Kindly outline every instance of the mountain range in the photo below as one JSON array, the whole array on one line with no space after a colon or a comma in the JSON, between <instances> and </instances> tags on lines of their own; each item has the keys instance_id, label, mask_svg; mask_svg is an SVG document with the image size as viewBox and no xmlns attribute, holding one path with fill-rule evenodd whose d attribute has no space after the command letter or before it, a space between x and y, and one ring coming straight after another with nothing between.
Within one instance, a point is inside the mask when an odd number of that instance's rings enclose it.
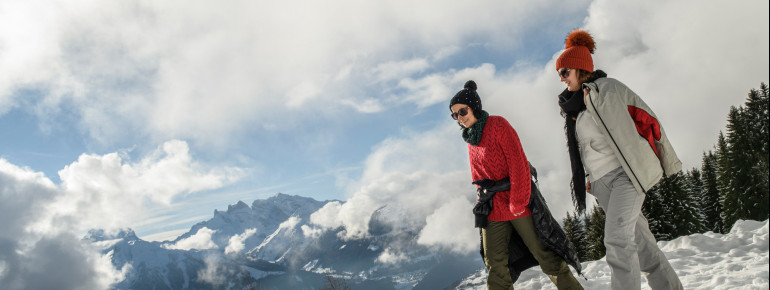
<instances>
[{"instance_id":1,"label":"mountain range","mask_svg":"<svg viewBox=\"0 0 770 290\"><path fill-rule=\"evenodd\" d=\"M457 285L464 279L484 266L478 255L463 255L419 245L417 240L421 225L394 226L388 219L392 214L398 214L398 208L383 207L373 213L369 223L369 233L365 237L356 239L345 238L344 229L314 230L309 217L328 203L337 201L318 201L311 198L279 194L266 199L254 201L251 206L241 201L229 206L226 211L215 210L212 218L196 224L188 231L172 241L143 241L129 228L113 234L100 230L92 230L84 237L85 241L100 249L103 255L108 255L114 267L126 273L125 279L115 285L115 289L329 289L341 287L376 289L446 289ZM381 259L395 249L401 258L394 262Z\"/></svg>"}]
</instances>

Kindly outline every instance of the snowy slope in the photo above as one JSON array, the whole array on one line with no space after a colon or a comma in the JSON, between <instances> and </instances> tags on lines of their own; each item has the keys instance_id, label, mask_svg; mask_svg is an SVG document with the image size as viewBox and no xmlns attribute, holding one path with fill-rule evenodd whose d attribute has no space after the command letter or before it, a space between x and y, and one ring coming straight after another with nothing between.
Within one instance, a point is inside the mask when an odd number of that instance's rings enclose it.
<instances>
[{"instance_id":1,"label":"snowy slope","mask_svg":"<svg viewBox=\"0 0 770 290\"><path fill-rule=\"evenodd\" d=\"M658 243L679 275L685 289L769 289L768 256L768 221L761 222L755 221L738 221L729 234L724 235L711 232L682 237L669 241ZM610 270L605 260L582 263L587 280L579 279L582 285L587 289L609 289L610 281ZM516 289L557 289L537 267L524 272L515 285ZM482 269L464 280L456 289L485 289L486 272ZM643 278L642 289L650 289Z\"/></svg>"}]
</instances>

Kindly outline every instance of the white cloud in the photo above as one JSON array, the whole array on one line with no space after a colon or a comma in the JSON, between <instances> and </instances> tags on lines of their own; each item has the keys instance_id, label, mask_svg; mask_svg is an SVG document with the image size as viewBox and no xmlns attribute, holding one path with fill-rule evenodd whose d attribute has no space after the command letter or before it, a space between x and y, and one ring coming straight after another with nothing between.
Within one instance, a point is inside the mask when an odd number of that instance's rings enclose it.
<instances>
[{"instance_id":1,"label":"white cloud","mask_svg":"<svg viewBox=\"0 0 770 290\"><path fill-rule=\"evenodd\" d=\"M44 232L52 231L51 227L65 227L77 230L93 228L103 228L107 229L129 227L136 222L148 217L147 209L152 205L162 205L169 206L173 199L190 193L216 189L233 182L243 175L242 169L225 167L206 168L201 164L192 160L187 142L174 140L165 143L155 151L138 162L132 163L117 153L98 155L83 154L76 161L59 171L62 193L57 196L57 200L49 205L47 213L56 224L41 224L37 230Z\"/></svg>"},{"instance_id":2,"label":"white cloud","mask_svg":"<svg viewBox=\"0 0 770 290\"><path fill-rule=\"evenodd\" d=\"M406 89L405 97L405 101L417 104L419 108L427 107L439 103L447 102L447 109L448 107L447 98L451 98L458 91L463 88L464 83L468 80L473 79L490 79L494 78L496 71L495 65L485 63L478 66L479 67L468 68L458 71L451 70L447 72L431 74L418 79L404 78L399 82L399 87Z\"/></svg>"},{"instance_id":3,"label":"white cloud","mask_svg":"<svg viewBox=\"0 0 770 290\"><path fill-rule=\"evenodd\" d=\"M245 247L244 241L256 233L256 229L252 228L246 230L242 233L238 235L232 236L229 240L228 245L225 249L225 254L229 255L234 254L240 253Z\"/></svg>"},{"instance_id":4,"label":"white cloud","mask_svg":"<svg viewBox=\"0 0 770 290\"><path fill-rule=\"evenodd\" d=\"M561 6L559 13L579 13L586 3L560 3L556 1L534 5L527 1L493 1L480 8L476 3L431 1L404 1L353 3L345 1L291 3L258 1L190 4L182 1L133 1L114 3L87 0L70 2L36 0L19 2L3 2L0 14L0 36L0 114L16 103L23 89L38 89L44 97L33 102L40 118L53 123L64 108L75 111L84 129L91 137L108 144L134 136L148 136L160 139L179 138L222 144L235 133L255 125L273 129L275 124L258 120L289 116L292 120L278 125L315 121L319 116L296 113L315 109L318 104L335 103L365 113L379 112L395 103L377 103L367 91L381 91L393 87L390 82L413 76L469 46L480 45L500 50L518 42L529 23L546 23L539 13L552 12L548 4ZM323 118L333 118L338 110L329 110Z\"/></svg>"},{"instance_id":5,"label":"white cloud","mask_svg":"<svg viewBox=\"0 0 770 290\"><path fill-rule=\"evenodd\" d=\"M311 223L327 229L334 229L338 228L342 226L342 222L339 215L337 214L342 207L342 203L335 201L328 203L323 207L317 211L310 215L310 219Z\"/></svg>"},{"instance_id":6,"label":"white cloud","mask_svg":"<svg viewBox=\"0 0 770 290\"><path fill-rule=\"evenodd\" d=\"M195 234L188 237L184 239L180 240L173 244L164 244L163 247L169 249L189 250L194 249L200 250L211 249L217 248L217 245L212 241L211 237L217 231L203 227L198 230Z\"/></svg>"},{"instance_id":7,"label":"white cloud","mask_svg":"<svg viewBox=\"0 0 770 290\"><path fill-rule=\"evenodd\" d=\"M441 205L431 214L426 217L426 225L422 230L417 241L419 244L443 247L459 253L470 253L479 248L478 230L472 227L474 222L474 218L469 209L473 207L473 202L472 198L458 196L449 200L445 203Z\"/></svg>"},{"instance_id":8,"label":"white cloud","mask_svg":"<svg viewBox=\"0 0 770 290\"><path fill-rule=\"evenodd\" d=\"M352 195L344 204L333 202L311 215L310 223L325 229L334 229L344 227L344 238L354 239L368 236L370 219L375 211L382 211L379 220L397 228L419 228L435 221L425 219L451 200L458 198L470 198L475 195L467 165L467 154L465 150L465 144L460 137L458 126L450 120L447 124L438 127L431 131L418 134L409 134L402 138L391 138L379 144L368 158L362 179L351 186ZM455 215L471 215L471 205L464 209L457 208ZM470 219L466 225L472 229L473 223Z\"/></svg>"},{"instance_id":9,"label":"white cloud","mask_svg":"<svg viewBox=\"0 0 770 290\"><path fill-rule=\"evenodd\" d=\"M13 239L23 235L27 230L26 226L32 221L36 220L39 216L45 212L45 204L49 203L57 196L58 192L56 187L51 180L45 177L42 173L33 171L32 169L19 167L10 163L6 160L0 158L0 201L0 217L4 222L0 224L0 238L7 239Z\"/></svg>"},{"instance_id":10,"label":"white cloud","mask_svg":"<svg viewBox=\"0 0 770 290\"><path fill-rule=\"evenodd\" d=\"M306 225L302 225L301 228L303 235L307 238L311 239L315 239L319 237L323 232L323 230L319 228Z\"/></svg>"},{"instance_id":11,"label":"white cloud","mask_svg":"<svg viewBox=\"0 0 770 290\"><path fill-rule=\"evenodd\" d=\"M204 257L204 261L205 267L197 272L197 280L205 282L211 284L215 286L221 286L228 282L224 279L225 275L224 273L227 271L226 267L222 263L223 257L215 254L209 254Z\"/></svg>"},{"instance_id":12,"label":"white cloud","mask_svg":"<svg viewBox=\"0 0 770 290\"><path fill-rule=\"evenodd\" d=\"M410 257L406 256L406 254L395 251L389 248L387 248L376 258L375 262L377 262L387 264L397 264L401 262L406 261L410 259Z\"/></svg>"},{"instance_id":13,"label":"white cloud","mask_svg":"<svg viewBox=\"0 0 770 290\"><path fill-rule=\"evenodd\" d=\"M10 289L105 289L124 278L130 268L115 269L107 256L101 255L100 250L84 244L79 235L91 228L102 228L108 231L136 223L147 217L145 208L150 205L167 205L173 198L182 194L218 188L227 184L240 176L239 168L218 168L208 169L192 160L186 143L181 141L169 141L155 153L134 164L125 162L116 152L104 155L83 155L60 172L62 184L56 185L42 173L20 167L0 158L0 217L3 221L0 226L0 285ZM211 233L203 232L176 245L180 248L205 248L209 246ZM58 273L51 276L45 273Z\"/></svg>"},{"instance_id":14,"label":"white cloud","mask_svg":"<svg viewBox=\"0 0 770 290\"><path fill-rule=\"evenodd\" d=\"M4 159L0 159L0 217L3 221L0 225L0 285L8 289L73 289L77 288L104 289L121 280L125 272L114 269L111 264L105 264L99 253L83 244L79 238L64 229L57 229L44 233L38 233L30 230L31 225L45 217L46 205L52 203L60 192L42 173L13 165Z\"/></svg>"},{"instance_id":15,"label":"white cloud","mask_svg":"<svg viewBox=\"0 0 770 290\"><path fill-rule=\"evenodd\" d=\"M379 64L377 67L373 69L373 73L378 81L384 82L401 79L423 71L429 67L429 62L425 59L410 59L412 60L399 61L395 61Z\"/></svg>"}]
</instances>

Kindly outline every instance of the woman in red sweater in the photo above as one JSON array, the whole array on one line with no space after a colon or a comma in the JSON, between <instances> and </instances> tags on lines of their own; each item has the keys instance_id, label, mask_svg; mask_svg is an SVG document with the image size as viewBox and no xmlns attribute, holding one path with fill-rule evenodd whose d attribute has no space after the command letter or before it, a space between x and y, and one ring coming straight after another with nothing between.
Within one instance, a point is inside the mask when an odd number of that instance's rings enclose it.
<instances>
[{"instance_id":1,"label":"woman in red sweater","mask_svg":"<svg viewBox=\"0 0 770 290\"><path fill-rule=\"evenodd\" d=\"M519 238L543 270L559 289L583 289L570 271L564 259L549 249L536 234L530 208L531 179L530 166L522 148L516 132L506 119L500 116L490 116L482 107L476 83L471 80L450 101L451 116L461 125L463 138L468 144L468 148L472 178L479 187L479 203L474 210L478 217L479 213L488 214L486 220L476 221L481 230L484 261L488 271L487 289L513 289L513 282L509 265L509 244L512 238ZM502 183L510 187L499 188Z\"/></svg>"}]
</instances>

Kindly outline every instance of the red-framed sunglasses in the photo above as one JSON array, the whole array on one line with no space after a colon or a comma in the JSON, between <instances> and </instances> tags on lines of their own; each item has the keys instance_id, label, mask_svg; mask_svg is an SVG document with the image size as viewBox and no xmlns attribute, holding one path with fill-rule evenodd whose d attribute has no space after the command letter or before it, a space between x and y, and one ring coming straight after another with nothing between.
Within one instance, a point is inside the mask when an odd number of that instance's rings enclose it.
<instances>
[{"instance_id":1,"label":"red-framed sunglasses","mask_svg":"<svg viewBox=\"0 0 770 290\"><path fill-rule=\"evenodd\" d=\"M469 113L468 112L469 107L466 107L459 109L457 113L452 113L449 115L453 118L451 119L457 120L458 118L458 116L465 116Z\"/></svg>"}]
</instances>

